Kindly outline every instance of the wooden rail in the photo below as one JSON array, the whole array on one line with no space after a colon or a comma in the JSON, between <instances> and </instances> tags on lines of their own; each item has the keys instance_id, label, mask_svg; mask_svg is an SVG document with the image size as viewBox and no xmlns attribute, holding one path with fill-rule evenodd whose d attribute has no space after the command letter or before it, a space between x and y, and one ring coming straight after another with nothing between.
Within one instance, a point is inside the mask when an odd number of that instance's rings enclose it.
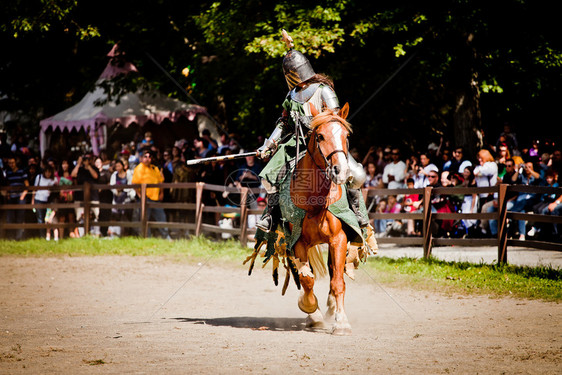
<instances>
[{"instance_id":1,"label":"wooden rail","mask_svg":"<svg viewBox=\"0 0 562 375\"><path fill-rule=\"evenodd\" d=\"M421 212L388 214L369 212L370 219L414 220L422 221L422 235L418 237L382 237L377 239L379 243L391 243L403 245L422 246L424 258L431 256L432 247L436 245L455 246L498 246L498 263L507 263L507 246L522 246L538 249L562 251L562 244L540 241L524 241L508 239L507 227L508 219L558 224L562 224L562 217L527 213L510 212L506 210L507 201L506 197L509 192L525 192L537 194L562 194L562 188L556 188L502 184L496 187L480 188L449 187L445 188L403 189L364 189L363 194L367 202L376 196L411 194L420 194L424 197ZM160 228L179 229L195 235L227 233L237 237L244 246L256 229L248 227L248 215L259 215L263 211L249 208L250 189L207 184L200 182L195 183L176 183L120 185L119 189L132 188L139 192L136 202L118 205L120 209L139 212L137 220L127 221L100 221L92 224L89 215L84 215L84 221L80 223L54 223L48 224L28 223L5 223L5 215L0 215L0 237L5 239L7 230L26 229L83 228L84 233L89 233L93 226L103 227L116 226L133 229L142 237L148 237L152 229ZM0 204L0 214L10 210L30 210L34 208L75 209L82 206L87 213L91 208L110 209L118 206L107 202L95 202L91 200L92 188L101 191L117 188L116 186L97 184L44 187L31 186L26 189L29 195L38 190L50 190L52 194L57 194L62 190L83 191L84 200L80 202L37 204ZM498 195L498 211L491 213L431 213L431 199L438 195L481 194L492 193ZM436 220L459 220L462 219L498 220L498 238L435 238L431 232L432 223ZM151 202L147 200L146 189L154 187L169 189L181 189L192 190L193 202ZM205 205L204 192L240 194L240 203L237 207L215 206ZM147 208L158 208L180 212L185 221L181 222L160 222L148 221ZM236 215L238 224L235 228L230 229L218 227L216 217L226 213ZM10 190L17 190L11 187L0 187L0 192L5 198ZM252 193L257 195L261 190L253 188Z\"/></svg>"},{"instance_id":2,"label":"wooden rail","mask_svg":"<svg viewBox=\"0 0 562 375\"><path fill-rule=\"evenodd\" d=\"M429 257L433 246L437 245L473 247L478 246L498 246L498 263L507 263L507 246L522 246L537 249L562 251L562 244L542 241L508 239L508 219L517 220L526 220L534 222L562 224L562 216L553 216L530 213L520 213L507 211L507 193L512 192L521 192L537 194L554 194L559 197L562 192L562 188L502 184L498 186L482 188L472 187L443 187L435 188L427 187L423 189L370 189L362 191L367 200L376 196L383 196L409 194L423 195L423 207L422 212L389 214L385 213L369 213L370 219L423 220L422 237L385 237L377 238L378 243L393 243L407 245L419 245L423 247L424 257ZM431 199L438 195L481 194L498 194L498 211L491 213L432 213L430 207ZM496 238L434 238L431 229L431 224L436 220L459 220L462 219L498 220L498 234Z\"/></svg>"}]
</instances>

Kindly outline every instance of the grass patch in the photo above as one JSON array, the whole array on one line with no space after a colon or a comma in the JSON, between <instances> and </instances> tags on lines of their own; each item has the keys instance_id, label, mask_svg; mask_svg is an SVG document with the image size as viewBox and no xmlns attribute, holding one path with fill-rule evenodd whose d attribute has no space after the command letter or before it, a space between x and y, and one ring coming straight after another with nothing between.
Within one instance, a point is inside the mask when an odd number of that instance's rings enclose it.
<instances>
[{"instance_id":1,"label":"grass patch","mask_svg":"<svg viewBox=\"0 0 562 375\"><path fill-rule=\"evenodd\" d=\"M364 265L372 275L376 275L377 281L396 286L405 286L420 289L447 293L474 294L488 295L496 297L512 296L517 298L538 299L557 302L562 300L562 270L547 266L534 267L462 262L450 262L438 260L434 258L426 259L403 258L395 259L380 257L369 258L368 264Z\"/></svg>"},{"instance_id":2,"label":"grass patch","mask_svg":"<svg viewBox=\"0 0 562 375\"><path fill-rule=\"evenodd\" d=\"M551 266L531 267L508 265L477 264L466 262L448 262L435 259L429 259L373 257L360 266L382 284L450 294L476 294L497 297L509 296L530 299L538 299L557 302L562 300L562 271ZM109 255L132 256L164 256L181 261L200 261L212 257L212 262L234 263L239 265L253 251L234 240L216 241L201 236L185 240L168 241L156 238L144 238L127 237L115 239L99 239L91 237L84 237L79 239L66 239L58 242L35 239L23 241L0 241L0 256L96 256Z\"/></svg>"},{"instance_id":3,"label":"grass patch","mask_svg":"<svg viewBox=\"0 0 562 375\"><path fill-rule=\"evenodd\" d=\"M188 239L169 241L158 238L148 238L128 237L113 239L103 239L88 236L76 239L67 239L59 241L46 241L42 239L33 239L22 241L12 241L4 240L0 241L0 256L12 255L17 256L55 256L59 255L78 256L95 256L108 255L131 256L167 256L179 259L205 259L212 255L214 258L226 261L238 261L249 254L251 249L241 246L239 242L234 240L224 241L213 241L205 237L196 237Z\"/></svg>"}]
</instances>

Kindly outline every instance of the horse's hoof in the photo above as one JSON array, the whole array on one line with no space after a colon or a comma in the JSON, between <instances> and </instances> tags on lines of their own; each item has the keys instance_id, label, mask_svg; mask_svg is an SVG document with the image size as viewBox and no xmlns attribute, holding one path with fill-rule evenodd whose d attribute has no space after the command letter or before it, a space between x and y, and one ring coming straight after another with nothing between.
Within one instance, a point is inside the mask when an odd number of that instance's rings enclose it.
<instances>
[{"instance_id":1,"label":"horse's hoof","mask_svg":"<svg viewBox=\"0 0 562 375\"><path fill-rule=\"evenodd\" d=\"M318 308L315 312L308 315L305 321L305 326L307 330L315 331L325 331L327 327L324 321L323 316L320 310Z\"/></svg>"},{"instance_id":2,"label":"horse's hoof","mask_svg":"<svg viewBox=\"0 0 562 375\"><path fill-rule=\"evenodd\" d=\"M332 335L339 336L350 336L352 333L352 331L350 327L333 327L332 331Z\"/></svg>"},{"instance_id":3,"label":"horse's hoof","mask_svg":"<svg viewBox=\"0 0 562 375\"><path fill-rule=\"evenodd\" d=\"M303 302L303 297L305 296L301 296L298 300L298 305L299 309L305 313L310 314L314 313L318 308L318 301L315 295L313 295L315 300L313 304L311 305L305 305Z\"/></svg>"},{"instance_id":4,"label":"horse's hoof","mask_svg":"<svg viewBox=\"0 0 562 375\"><path fill-rule=\"evenodd\" d=\"M305 324L306 329L315 332L324 331L327 329L326 324L322 321L314 321L312 320L307 317Z\"/></svg>"}]
</instances>

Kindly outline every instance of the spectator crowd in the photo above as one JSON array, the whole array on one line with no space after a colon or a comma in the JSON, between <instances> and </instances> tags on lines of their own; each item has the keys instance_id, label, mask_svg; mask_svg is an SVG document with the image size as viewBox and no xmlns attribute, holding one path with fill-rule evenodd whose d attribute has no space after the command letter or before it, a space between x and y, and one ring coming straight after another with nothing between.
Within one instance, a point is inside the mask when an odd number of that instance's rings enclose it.
<instances>
[{"instance_id":1,"label":"spectator crowd","mask_svg":"<svg viewBox=\"0 0 562 375\"><path fill-rule=\"evenodd\" d=\"M184 139L175 141L172 147L161 149L157 147L150 132L146 132L143 139L123 144L111 154L105 150L96 156L86 151L58 160L52 157L42 158L27 145L24 137L16 137L12 143L8 142L5 133L0 133L0 185L16 187L2 193L0 203L38 205L32 210L1 210L4 216L0 220L9 223L83 223L85 213L83 208L47 209L49 202L82 202L84 198L82 190L71 190L71 186L85 183L110 185L110 189L92 189L90 199L94 203L111 203L113 208L94 208L89 214L94 224L92 234L104 237L139 234L135 230L119 227L96 227L95 222L138 220L138 211L120 208L121 204L131 203L139 199L139 191L119 186L143 183L188 182L200 181L216 185L258 188L262 185L258 176L265 163L252 155L243 159L208 163L192 167L186 166L186 160L240 153L241 149L235 135L222 135L219 140L213 139L207 130L201 136L189 141ZM507 124L497 141L482 148L474 159L467 156L464 149L442 140L439 144L432 143L424 150L407 150L391 145L373 146L363 155L352 149L355 159L362 162L367 174L365 189L393 189L435 187L487 187L501 184L558 187L558 177L561 173L562 159L560 147L549 140L534 140L528 144L520 142ZM430 208L435 212L490 213L498 210L498 195L485 193L479 194L460 194L434 197ZM562 215L562 196L555 194L512 193L508 197L507 210L517 212L530 212L547 215ZM433 230L435 236L464 237L497 237L498 223L494 220L441 220ZM370 212L385 213L422 212L422 196L418 194L380 195L369 196L367 203ZM559 241L561 237L560 226L548 223L531 223L520 220L510 224L510 235L520 239L531 238ZM414 220L376 219L373 224L378 236L420 236L419 223ZM18 229L6 235L17 240L39 235L47 240L83 236L83 227L66 229L62 228L35 231ZM185 189L147 188L146 195L148 200L154 202L194 202L193 194ZM205 191L204 205L228 206L240 204L236 194L222 194ZM182 220L182 212L172 209L150 208L147 213L150 220L161 222ZM255 195L250 208L265 207L264 195ZM53 192L46 190L27 190L29 186L49 187L56 185L67 187ZM158 230L160 237L171 238L170 230L162 226ZM253 216L248 222L256 222Z\"/></svg>"}]
</instances>

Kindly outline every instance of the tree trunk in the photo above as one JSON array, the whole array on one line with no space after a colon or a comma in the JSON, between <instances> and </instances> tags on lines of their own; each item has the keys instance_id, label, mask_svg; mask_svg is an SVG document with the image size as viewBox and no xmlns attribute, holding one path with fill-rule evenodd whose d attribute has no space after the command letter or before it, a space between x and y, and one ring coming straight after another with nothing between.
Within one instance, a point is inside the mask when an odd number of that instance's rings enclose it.
<instances>
[{"instance_id":1,"label":"tree trunk","mask_svg":"<svg viewBox=\"0 0 562 375\"><path fill-rule=\"evenodd\" d=\"M474 161L478 151L482 148L483 144L481 125L481 113L479 104L480 94L475 74L474 73L469 87L463 92L459 92L456 99L456 105L453 117L454 139L455 145L462 146L465 150L465 156Z\"/></svg>"},{"instance_id":2,"label":"tree trunk","mask_svg":"<svg viewBox=\"0 0 562 375\"><path fill-rule=\"evenodd\" d=\"M470 33L466 35L466 55L460 71L465 73L460 75L461 79L459 92L457 93L453 118L454 141L457 146L462 146L465 151L465 156L470 160L475 161L478 152L484 144L482 130L480 104L480 96L478 74L475 70L477 55L476 51L472 45L474 35Z\"/></svg>"}]
</instances>

